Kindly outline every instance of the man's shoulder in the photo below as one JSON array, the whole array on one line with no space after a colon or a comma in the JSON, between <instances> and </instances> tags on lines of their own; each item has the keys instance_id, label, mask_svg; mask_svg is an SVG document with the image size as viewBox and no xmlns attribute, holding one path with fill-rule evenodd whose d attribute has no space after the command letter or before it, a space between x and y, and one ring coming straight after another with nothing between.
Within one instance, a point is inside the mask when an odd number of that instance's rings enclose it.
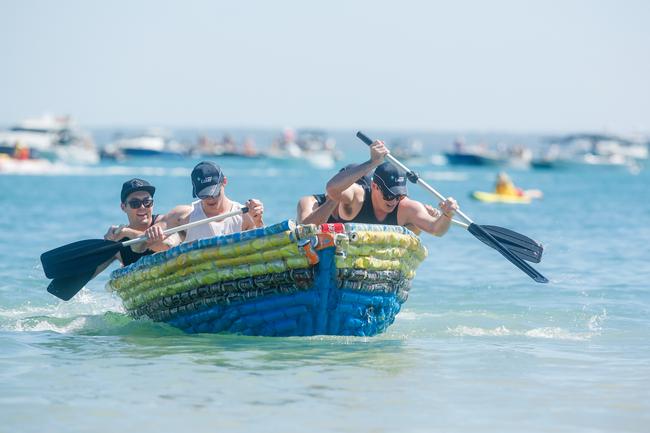
<instances>
[{"instance_id":1,"label":"man's shoulder","mask_svg":"<svg viewBox=\"0 0 650 433\"><path fill-rule=\"evenodd\" d=\"M408 197L406 197L401 201L400 206L400 208L404 209L417 210L424 208L424 204L421 202L417 200L412 199Z\"/></svg>"},{"instance_id":2,"label":"man's shoulder","mask_svg":"<svg viewBox=\"0 0 650 433\"><path fill-rule=\"evenodd\" d=\"M193 205L178 205L171 210L166 216L167 218L176 219L183 219L188 217L192 212L194 208Z\"/></svg>"},{"instance_id":3,"label":"man's shoulder","mask_svg":"<svg viewBox=\"0 0 650 433\"><path fill-rule=\"evenodd\" d=\"M407 197L400 202L398 210L399 214L406 216L411 216L416 214L421 211L426 211L424 204L419 201L411 199Z\"/></svg>"},{"instance_id":4,"label":"man's shoulder","mask_svg":"<svg viewBox=\"0 0 650 433\"><path fill-rule=\"evenodd\" d=\"M178 213L191 212L194 208L194 204L189 204L191 205L178 205L171 210L170 213Z\"/></svg>"}]
</instances>

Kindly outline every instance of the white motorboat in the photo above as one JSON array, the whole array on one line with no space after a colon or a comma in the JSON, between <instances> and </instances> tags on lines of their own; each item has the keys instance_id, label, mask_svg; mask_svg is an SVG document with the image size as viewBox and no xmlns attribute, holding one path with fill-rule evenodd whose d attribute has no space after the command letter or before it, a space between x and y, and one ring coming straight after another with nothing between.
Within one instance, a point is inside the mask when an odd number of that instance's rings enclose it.
<instances>
[{"instance_id":1,"label":"white motorboat","mask_svg":"<svg viewBox=\"0 0 650 433\"><path fill-rule=\"evenodd\" d=\"M292 129L287 128L280 139L276 140L266 152L267 156L278 159L302 159L319 168L333 168L336 162L342 158L341 152L336 149L336 142L323 131L319 130L300 130L297 135Z\"/></svg>"},{"instance_id":2,"label":"white motorboat","mask_svg":"<svg viewBox=\"0 0 650 433\"><path fill-rule=\"evenodd\" d=\"M640 139L629 138L608 134L572 134L567 136L552 138L547 140L550 144L542 158L534 161L532 166L544 168L577 164L597 166L635 166L641 160L648 159L648 143Z\"/></svg>"},{"instance_id":3,"label":"white motorboat","mask_svg":"<svg viewBox=\"0 0 650 433\"><path fill-rule=\"evenodd\" d=\"M60 116L44 115L40 117L27 119L4 131L0 131L0 147L5 150L15 148L28 148L33 157L43 158L53 161L76 164L94 164L99 162L99 154L90 134L83 132L69 116Z\"/></svg>"},{"instance_id":4,"label":"white motorboat","mask_svg":"<svg viewBox=\"0 0 650 433\"><path fill-rule=\"evenodd\" d=\"M128 157L181 157L188 155L188 149L180 143L167 137L170 135L158 129L151 129L140 135L129 137L119 138L106 146L106 150L112 152Z\"/></svg>"}]
</instances>

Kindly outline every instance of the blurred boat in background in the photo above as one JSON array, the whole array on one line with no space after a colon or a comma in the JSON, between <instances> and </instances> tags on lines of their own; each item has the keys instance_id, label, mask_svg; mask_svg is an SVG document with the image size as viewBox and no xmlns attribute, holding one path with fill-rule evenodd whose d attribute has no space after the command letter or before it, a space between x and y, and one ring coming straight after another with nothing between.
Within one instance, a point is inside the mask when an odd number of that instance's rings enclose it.
<instances>
[{"instance_id":1,"label":"blurred boat in background","mask_svg":"<svg viewBox=\"0 0 650 433\"><path fill-rule=\"evenodd\" d=\"M463 139L459 138L454 141L454 147L453 151L443 153L449 165L461 165L484 166L494 166L506 164L507 158L495 151L491 151L485 143L470 146L466 145Z\"/></svg>"},{"instance_id":2,"label":"blurred boat in background","mask_svg":"<svg viewBox=\"0 0 650 433\"><path fill-rule=\"evenodd\" d=\"M443 153L448 165L492 166L506 166L516 168L552 169L573 166L621 166L633 168L638 167L642 161L648 159L648 138L643 136L627 137L610 134L571 134L563 136L545 138L536 150L536 157L531 148L524 144L506 145L500 142L493 150L485 143L470 146L466 146L463 139L456 139L453 151Z\"/></svg>"},{"instance_id":3,"label":"blurred boat in background","mask_svg":"<svg viewBox=\"0 0 650 433\"><path fill-rule=\"evenodd\" d=\"M302 159L319 168L333 168L336 162L342 158L342 153L336 149L336 141L323 130L299 130L297 134L292 128L285 128L282 136L274 141L266 152L267 156L277 159Z\"/></svg>"},{"instance_id":4,"label":"blurred boat in background","mask_svg":"<svg viewBox=\"0 0 650 433\"><path fill-rule=\"evenodd\" d=\"M550 137L545 140L547 145L543 150L540 157L533 160L530 164L535 168L556 168L574 165L609 166L637 166L639 162L648 158L648 139L641 136L628 138L610 134L573 134L557 137Z\"/></svg>"},{"instance_id":5,"label":"blurred boat in background","mask_svg":"<svg viewBox=\"0 0 650 433\"><path fill-rule=\"evenodd\" d=\"M254 159L263 158L267 156L258 150L253 139L249 137L245 138L240 146L230 134L225 134L221 140L215 140L205 135L200 135L196 146L192 150L192 154L207 158L214 157L252 158Z\"/></svg>"},{"instance_id":6,"label":"blurred boat in background","mask_svg":"<svg viewBox=\"0 0 650 433\"><path fill-rule=\"evenodd\" d=\"M121 134L112 142L106 145L103 151L102 156L107 159L119 159L133 157L167 157L178 158L190 155L189 147L171 138L171 134L159 128L151 128L141 134L130 137L120 137Z\"/></svg>"},{"instance_id":7,"label":"blurred boat in background","mask_svg":"<svg viewBox=\"0 0 650 433\"><path fill-rule=\"evenodd\" d=\"M393 156L402 161L414 165L422 165L428 163L430 158L426 158L423 151L423 144L421 140L417 139L395 139L389 145L389 147Z\"/></svg>"},{"instance_id":8,"label":"blurred boat in background","mask_svg":"<svg viewBox=\"0 0 650 433\"><path fill-rule=\"evenodd\" d=\"M17 149L27 149L30 158L43 158L48 160L72 164L94 164L99 162L99 154L91 135L81 130L69 116L60 116L44 115L40 117L27 119L4 131L0 131L0 154L11 155L15 153Z\"/></svg>"}]
</instances>

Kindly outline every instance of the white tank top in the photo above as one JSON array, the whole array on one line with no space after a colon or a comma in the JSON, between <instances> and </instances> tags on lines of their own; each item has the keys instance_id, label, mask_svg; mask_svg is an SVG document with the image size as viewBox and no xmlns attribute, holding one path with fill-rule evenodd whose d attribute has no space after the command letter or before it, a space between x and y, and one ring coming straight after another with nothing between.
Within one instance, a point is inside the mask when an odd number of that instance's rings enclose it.
<instances>
[{"instance_id":1,"label":"white tank top","mask_svg":"<svg viewBox=\"0 0 650 433\"><path fill-rule=\"evenodd\" d=\"M189 228L186 233L185 242L190 242L196 240L234 233L242 231L243 218L241 214L230 217L218 222L214 221ZM193 208L189 218L189 223L207 218L201 204L200 200L191 203ZM241 209L243 205L236 202L232 202L232 206L229 212Z\"/></svg>"}]
</instances>

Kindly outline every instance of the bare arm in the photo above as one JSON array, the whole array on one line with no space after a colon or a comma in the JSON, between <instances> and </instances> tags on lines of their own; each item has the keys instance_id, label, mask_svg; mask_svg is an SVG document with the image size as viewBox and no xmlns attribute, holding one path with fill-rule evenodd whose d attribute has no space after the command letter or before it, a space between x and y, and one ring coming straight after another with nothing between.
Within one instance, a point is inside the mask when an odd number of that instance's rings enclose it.
<instances>
[{"instance_id":1,"label":"bare arm","mask_svg":"<svg viewBox=\"0 0 650 433\"><path fill-rule=\"evenodd\" d=\"M326 190L327 196L336 201L341 201L341 194L345 191L358 180L375 168L383 163L384 158L388 151L382 141L374 141L370 147L370 159L367 161L355 167L337 173L327 184Z\"/></svg>"},{"instance_id":2,"label":"bare arm","mask_svg":"<svg viewBox=\"0 0 650 433\"><path fill-rule=\"evenodd\" d=\"M328 181L326 188L327 196L336 201L340 201L343 193L359 179L381 164L380 160L378 164L370 160L369 160L355 167L340 172Z\"/></svg>"},{"instance_id":3,"label":"bare arm","mask_svg":"<svg viewBox=\"0 0 650 433\"><path fill-rule=\"evenodd\" d=\"M189 223L189 217L192 211L192 206L182 205L174 208L168 213L158 217L155 224L148 228L144 233L150 240L147 243L149 247L155 251L160 251L165 250L177 243L172 240L178 240L183 241L186 233L182 231L178 233L178 237L170 238L166 243L167 237L163 236L163 231Z\"/></svg>"},{"instance_id":4,"label":"bare arm","mask_svg":"<svg viewBox=\"0 0 650 433\"><path fill-rule=\"evenodd\" d=\"M406 198L400 205L398 213L398 220L400 224L408 227L410 225L414 226L421 230L436 236L442 236L448 231L454 212L458 208L454 198L449 198L440 204L441 212L429 206L425 206L420 202Z\"/></svg>"},{"instance_id":5,"label":"bare arm","mask_svg":"<svg viewBox=\"0 0 650 433\"><path fill-rule=\"evenodd\" d=\"M363 205L365 193L364 188L355 183L349 187L341 194L338 209L339 217L344 220L352 220L360 211Z\"/></svg>"},{"instance_id":6,"label":"bare arm","mask_svg":"<svg viewBox=\"0 0 650 433\"><path fill-rule=\"evenodd\" d=\"M104 238L109 240L118 241L123 238L134 239L144 235L148 232L136 230L125 225L121 225L119 226L111 226L105 235ZM175 245L172 239L165 238L157 241L148 241L132 245L131 248L134 252L141 253L149 249L156 252L164 251ZM121 261L119 254L115 257Z\"/></svg>"},{"instance_id":7,"label":"bare arm","mask_svg":"<svg viewBox=\"0 0 650 433\"><path fill-rule=\"evenodd\" d=\"M336 208L339 203L327 197L325 203L319 206L317 200L312 196L307 196L301 198L298 204L297 211L297 221L301 224L315 224L317 225L326 223L332 213Z\"/></svg>"},{"instance_id":8,"label":"bare arm","mask_svg":"<svg viewBox=\"0 0 650 433\"><path fill-rule=\"evenodd\" d=\"M128 235L126 234L128 230L132 230L126 225L112 225L107 231L104 236L104 239L108 240L117 241ZM95 277L108 267L113 261L118 260L121 262L121 256L118 251L117 253L104 262L98 265L93 275Z\"/></svg>"},{"instance_id":9,"label":"bare arm","mask_svg":"<svg viewBox=\"0 0 650 433\"><path fill-rule=\"evenodd\" d=\"M156 223L151 227L160 227L164 231L185 224L189 223L189 217L192 211L192 206L182 205L176 207L166 214L161 215L157 218Z\"/></svg>"}]
</instances>

